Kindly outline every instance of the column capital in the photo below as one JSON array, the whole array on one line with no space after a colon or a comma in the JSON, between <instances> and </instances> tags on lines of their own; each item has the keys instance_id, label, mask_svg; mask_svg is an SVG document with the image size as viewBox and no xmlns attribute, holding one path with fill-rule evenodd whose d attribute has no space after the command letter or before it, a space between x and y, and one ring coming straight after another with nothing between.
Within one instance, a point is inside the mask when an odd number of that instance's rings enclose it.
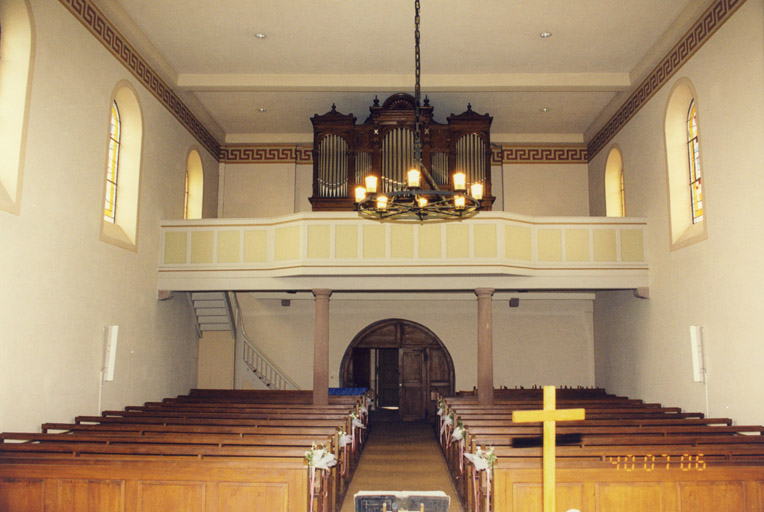
<instances>
[{"instance_id":1,"label":"column capital","mask_svg":"<svg viewBox=\"0 0 764 512\"><path fill-rule=\"evenodd\" d=\"M495 289L491 288L478 288L474 290L474 292L478 298L487 297L492 297L495 291Z\"/></svg>"},{"instance_id":2,"label":"column capital","mask_svg":"<svg viewBox=\"0 0 764 512\"><path fill-rule=\"evenodd\" d=\"M314 297L319 298L319 297L324 298L329 298L332 294L332 290L328 289L313 289L312 292L314 296Z\"/></svg>"}]
</instances>

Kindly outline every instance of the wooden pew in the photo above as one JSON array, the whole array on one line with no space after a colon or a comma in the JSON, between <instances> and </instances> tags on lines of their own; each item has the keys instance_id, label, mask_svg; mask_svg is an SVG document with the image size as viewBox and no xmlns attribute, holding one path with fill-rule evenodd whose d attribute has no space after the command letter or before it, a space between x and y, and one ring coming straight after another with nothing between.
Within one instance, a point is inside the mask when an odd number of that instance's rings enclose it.
<instances>
[{"instance_id":1,"label":"wooden pew","mask_svg":"<svg viewBox=\"0 0 764 512\"><path fill-rule=\"evenodd\" d=\"M323 409L308 405L310 392L277 394L211 392L201 391L190 393L191 399L179 397L170 401L170 407L161 403L108 412L101 416L80 416L74 424L50 423L43 425L43 434L5 433L0 444L0 510L54 510L50 504L60 505L67 510L225 510L250 509L253 503L265 510L309 510L309 471L305 463L305 451L317 440L335 451L337 426L348 429L347 415L358 402L358 397L338 397L335 404ZM335 471L325 484L327 492L326 511L335 509L342 484ZM319 499L313 503L317 510L324 505ZM223 404L210 402L219 394ZM267 406L261 408L251 405L260 401ZM300 414L283 411L299 409Z\"/></svg>"},{"instance_id":2,"label":"wooden pew","mask_svg":"<svg viewBox=\"0 0 764 512\"><path fill-rule=\"evenodd\" d=\"M613 398L602 392L599 399L584 398L568 393L566 399L558 400L557 408L583 407L587 409L586 421L560 423L557 427L557 509L637 511L647 510L682 511L764 511L764 426L734 426L729 418L703 418L702 414L681 413L677 409L633 402L625 406L624 397ZM493 446L498 459L494 467L492 484L493 510L500 512L518 512L541 509L541 424L514 424L508 410L541 409L540 393L523 391L520 400L517 393L507 392L494 408L482 408L469 396L444 398L453 409L455 421L462 421L467 428L466 449L471 452L478 446ZM476 510L472 468L464 464L465 472L459 473L458 444L452 443L443 448L455 485L468 510Z\"/></svg>"}]
</instances>

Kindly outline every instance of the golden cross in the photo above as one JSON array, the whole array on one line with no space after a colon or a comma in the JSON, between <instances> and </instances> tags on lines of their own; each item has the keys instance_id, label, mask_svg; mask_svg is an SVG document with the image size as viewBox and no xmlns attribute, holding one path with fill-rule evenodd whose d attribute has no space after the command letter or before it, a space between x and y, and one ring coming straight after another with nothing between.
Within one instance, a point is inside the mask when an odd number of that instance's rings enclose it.
<instances>
[{"instance_id":1,"label":"golden cross","mask_svg":"<svg viewBox=\"0 0 764 512\"><path fill-rule=\"evenodd\" d=\"M555 458L556 436L556 421L572 421L585 419L585 409L569 409L555 410L556 391L554 386L544 386L543 401L543 410L529 411L513 411L512 416L514 423L543 422L543 512L555 512Z\"/></svg>"}]
</instances>

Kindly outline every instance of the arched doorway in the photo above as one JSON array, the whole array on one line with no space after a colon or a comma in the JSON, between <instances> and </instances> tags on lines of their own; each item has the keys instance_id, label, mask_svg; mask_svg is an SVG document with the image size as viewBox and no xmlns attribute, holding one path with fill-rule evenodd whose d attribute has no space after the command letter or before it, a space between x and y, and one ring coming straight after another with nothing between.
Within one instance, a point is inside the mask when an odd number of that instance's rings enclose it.
<instances>
[{"instance_id":1,"label":"arched doorway","mask_svg":"<svg viewBox=\"0 0 764 512\"><path fill-rule=\"evenodd\" d=\"M425 419L429 415L434 414L434 405L429 399L429 390L436 389L446 396L454 393L454 368L451 356L437 335L421 324L401 319L386 319L369 325L358 333L349 345L343 357L340 372L343 386L366 386L375 389L379 407L398 407L400 418L405 421Z\"/></svg>"}]
</instances>

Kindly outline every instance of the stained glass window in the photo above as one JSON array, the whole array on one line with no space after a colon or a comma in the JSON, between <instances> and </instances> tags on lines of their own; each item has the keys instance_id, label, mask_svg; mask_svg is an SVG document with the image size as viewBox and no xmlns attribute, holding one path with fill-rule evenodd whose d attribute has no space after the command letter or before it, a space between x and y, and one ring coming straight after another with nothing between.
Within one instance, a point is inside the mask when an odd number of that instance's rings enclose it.
<instances>
[{"instance_id":1,"label":"stained glass window","mask_svg":"<svg viewBox=\"0 0 764 512\"><path fill-rule=\"evenodd\" d=\"M687 139L689 162L690 192L693 224L703 221L703 198L699 143L698 130L697 111L695 101L691 100L688 112L687 121Z\"/></svg>"},{"instance_id":2,"label":"stained glass window","mask_svg":"<svg viewBox=\"0 0 764 512\"><path fill-rule=\"evenodd\" d=\"M106 189L104 211L104 219L109 222L116 223L116 207L118 178L121 129L121 121L118 106L116 100L112 103L107 165L106 176Z\"/></svg>"}]
</instances>

